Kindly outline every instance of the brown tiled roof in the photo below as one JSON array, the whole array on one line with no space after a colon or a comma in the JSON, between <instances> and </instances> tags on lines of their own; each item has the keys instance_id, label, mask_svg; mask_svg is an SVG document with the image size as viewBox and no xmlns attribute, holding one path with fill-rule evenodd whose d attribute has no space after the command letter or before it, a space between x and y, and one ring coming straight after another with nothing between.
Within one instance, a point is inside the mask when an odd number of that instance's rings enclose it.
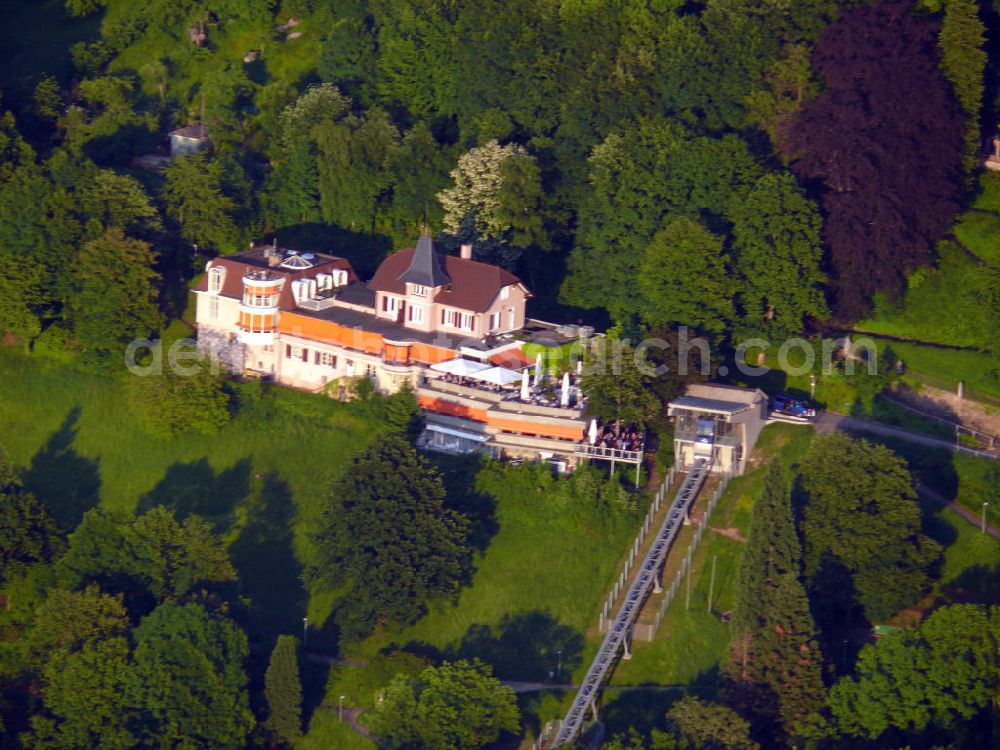
<instances>
[{"instance_id":1,"label":"brown tiled roof","mask_svg":"<svg viewBox=\"0 0 1000 750\"><path fill-rule=\"evenodd\" d=\"M206 138L208 134L208 130L206 126L198 123L193 124L189 124L171 132L170 135L175 135L180 137L197 139Z\"/></svg>"},{"instance_id":2,"label":"brown tiled roof","mask_svg":"<svg viewBox=\"0 0 1000 750\"><path fill-rule=\"evenodd\" d=\"M279 309L284 310L292 310L296 308L290 282L303 278L314 278L319 273L325 273L335 269L347 270L349 283L357 282L357 277L349 262L341 257L322 254L315 254L313 267L300 270L269 266L262 246L253 250L217 258L211 261L213 266L222 266L226 270L220 295L235 298L243 298L243 276L250 271L265 270L286 277L279 298ZM200 280L194 291L208 292L208 272Z\"/></svg>"},{"instance_id":3,"label":"brown tiled roof","mask_svg":"<svg viewBox=\"0 0 1000 750\"><path fill-rule=\"evenodd\" d=\"M434 302L473 312L486 312L504 286L522 284L518 277L499 267L455 256L443 256L444 268L450 280L436 295ZM405 293L405 283L398 278L410 267L414 249L407 249L388 257L380 266L369 285L373 290L400 294Z\"/></svg>"}]
</instances>

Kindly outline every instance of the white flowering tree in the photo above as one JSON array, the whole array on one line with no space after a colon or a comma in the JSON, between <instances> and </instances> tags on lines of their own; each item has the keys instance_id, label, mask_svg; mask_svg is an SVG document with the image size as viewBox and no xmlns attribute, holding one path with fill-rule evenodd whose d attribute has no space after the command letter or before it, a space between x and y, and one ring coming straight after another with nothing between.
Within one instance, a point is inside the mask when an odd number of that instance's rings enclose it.
<instances>
[{"instance_id":1,"label":"white flowering tree","mask_svg":"<svg viewBox=\"0 0 1000 750\"><path fill-rule=\"evenodd\" d=\"M540 209L542 194L539 169L533 157L517 144L501 145L497 140L492 140L462 155L451 175L452 185L439 193L438 198L445 212L444 229L452 235L461 235L473 228L477 239L486 243L499 243L519 248L547 245Z\"/></svg>"}]
</instances>

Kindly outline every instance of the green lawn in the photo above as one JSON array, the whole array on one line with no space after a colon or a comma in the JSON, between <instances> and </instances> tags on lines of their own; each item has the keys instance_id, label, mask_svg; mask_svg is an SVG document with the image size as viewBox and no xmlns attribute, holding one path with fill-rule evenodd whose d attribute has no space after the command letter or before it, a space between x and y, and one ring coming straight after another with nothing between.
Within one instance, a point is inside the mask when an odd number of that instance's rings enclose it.
<instances>
[{"instance_id":1,"label":"green lawn","mask_svg":"<svg viewBox=\"0 0 1000 750\"><path fill-rule=\"evenodd\" d=\"M356 732L345 722L340 722L337 708L324 707L314 712L309 723L308 732L295 746L296 750L375 750L375 744Z\"/></svg>"},{"instance_id":2,"label":"green lawn","mask_svg":"<svg viewBox=\"0 0 1000 750\"><path fill-rule=\"evenodd\" d=\"M562 680L579 679L585 671L600 641L595 629L601 597L640 524L641 510L615 510L597 505L591 496L566 497L566 480L553 479L548 471L525 466L502 469L494 464L479 469L468 463L466 475L474 481L473 491L464 491L492 510L489 546L477 556L471 585L463 590L456 606L443 603L411 627L380 633L347 648L347 655L363 662L366 666L337 666L331 670L325 693L327 705L346 695L345 705L369 707L397 670L413 667L405 652L433 659L481 658L492 665L498 678L528 681L547 681L562 661ZM572 694L527 696L522 702L526 725L532 729L562 714ZM444 461L450 484L461 478L456 462Z\"/></svg>"},{"instance_id":3,"label":"green lawn","mask_svg":"<svg viewBox=\"0 0 1000 750\"><path fill-rule=\"evenodd\" d=\"M939 589L951 598L958 600L971 599L993 604L1000 603L1000 541L983 533L952 510L947 508L933 511L934 521L931 533L946 546L939 582Z\"/></svg>"},{"instance_id":4,"label":"green lawn","mask_svg":"<svg viewBox=\"0 0 1000 750\"><path fill-rule=\"evenodd\" d=\"M264 633L299 632L308 597L299 578L303 566L311 559L309 533L323 506L329 485L355 452L366 445L375 432L355 408L316 396L276 388L274 408L267 414L242 413L215 437L190 434L162 440L143 433L130 414L119 379L81 372L0 349L0 444L12 462L26 469L25 482L67 525L75 524L87 509L97 504L131 511L162 503L182 513L196 512L211 519L229 544L244 590L257 604L254 620Z\"/></svg>"},{"instance_id":5,"label":"green lawn","mask_svg":"<svg viewBox=\"0 0 1000 750\"><path fill-rule=\"evenodd\" d=\"M951 242L940 242L937 249L939 259L936 267L923 268L910 276L908 287L898 299L890 303L883 295L876 295L874 309L869 318L854 325L858 330L906 339L936 343L953 347L976 347L981 345L990 325L989 312L980 302L980 295L976 292L982 279L982 268L966 251Z\"/></svg>"},{"instance_id":6,"label":"green lawn","mask_svg":"<svg viewBox=\"0 0 1000 750\"><path fill-rule=\"evenodd\" d=\"M1000 265L1000 216L990 211L972 209L961 216L954 228L955 237L969 250L981 260L990 265Z\"/></svg>"},{"instance_id":7,"label":"green lawn","mask_svg":"<svg viewBox=\"0 0 1000 750\"><path fill-rule=\"evenodd\" d=\"M995 362L975 350L982 347L994 323L986 306L981 305L983 270L979 262L1000 266L1000 178L995 174L986 172L980 177L980 192L973 206L959 217L953 229L956 242L942 241L936 249L938 260L935 266L918 269L909 277L907 288L899 299L891 302L881 295L876 296L874 309L869 319L856 324L858 330L910 340L916 343L890 343L903 359L913 376L930 385L951 388L960 380L985 397L1000 397L1000 382L997 377ZM940 345L944 347L922 346L920 342Z\"/></svg>"}]
</instances>

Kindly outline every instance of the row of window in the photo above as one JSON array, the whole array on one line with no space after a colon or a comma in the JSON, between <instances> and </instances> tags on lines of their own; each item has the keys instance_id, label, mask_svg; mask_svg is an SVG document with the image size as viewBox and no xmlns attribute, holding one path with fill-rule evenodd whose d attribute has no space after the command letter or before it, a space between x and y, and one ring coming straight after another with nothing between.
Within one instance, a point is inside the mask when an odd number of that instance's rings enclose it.
<instances>
[{"instance_id":1,"label":"row of window","mask_svg":"<svg viewBox=\"0 0 1000 750\"><path fill-rule=\"evenodd\" d=\"M311 360L314 365L323 366L336 369L338 365L338 356L331 353L313 350ZM310 349L286 344L285 349L285 358L300 360L306 363L310 363ZM348 376L354 375L354 361L346 358L344 362L345 371ZM376 371L376 366L372 364L365 364L365 375L372 376Z\"/></svg>"},{"instance_id":2,"label":"row of window","mask_svg":"<svg viewBox=\"0 0 1000 750\"><path fill-rule=\"evenodd\" d=\"M244 293L243 298L243 304L256 307L276 307L278 303L279 294L269 294L265 295L257 294Z\"/></svg>"},{"instance_id":3,"label":"row of window","mask_svg":"<svg viewBox=\"0 0 1000 750\"><path fill-rule=\"evenodd\" d=\"M310 362L310 349L303 347L299 347L288 344L285 345L285 359L300 359L304 362ZM337 368L337 356L330 353L313 350L313 364L327 366L333 368ZM351 364L348 360L348 364Z\"/></svg>"}]
</instances>

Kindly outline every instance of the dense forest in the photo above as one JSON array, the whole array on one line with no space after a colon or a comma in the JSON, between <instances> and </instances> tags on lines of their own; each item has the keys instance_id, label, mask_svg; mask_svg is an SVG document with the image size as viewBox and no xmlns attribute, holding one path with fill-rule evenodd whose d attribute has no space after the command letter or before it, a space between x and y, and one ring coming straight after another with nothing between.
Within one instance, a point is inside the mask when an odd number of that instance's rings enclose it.
<instances>
[{"instance_id":1,"label":"dense forest","mask_svg":"<svg viewBox=\"0 0 1000 750\"><path fill-rule=\"evenodd\" d=\"M556 480L544 466L433 462L412 447L421 421L412 389L384 397L362 378L348 404L205 373L126 379L120 356L131 340L191 334L189 290L209 259L263 240L346 256L363 278L428 228L445 252L470 242L477 258L514 270L533 292L530 312L550 320L589 320L617 337L674 337L686 326L730 357L742 340L839 332L888 315L986 360L995 383L1000 345L1000 257L970 251L969 230L1000 219L1000 176L983 170L1000 102L1000 3L983 0L209 0L0 0L0 355L0 365L30 398L4 412L0 446L0 748L367 747L438 750L513 747L539 732L543 711L499 680L558 680L581 668L595 592L533 591L534 570L496 573L487 557L509 526L553 557L555 573L610 580L646 497L591 467ZM909 463L884 445L809 431L793 461L768 457L738 500L754 512L742 544L726 645L705 692L656 703L653 721L612 715L609 749L980 747L998 735L1000 611L985 562L976 581L947 588L942 570L955 564L914 490L942 467L920 453ZM650 427L670 450L663 405L683 388L681 377L652 380L627 364L623 373L586 376L593 415ZM534 609L488 623L453 614L485 569L493 608L493 586ZM344 690L366 695L364 733L314 734L309 717L344 709ZM72 411L36 453L16 431L66 399ZM879 377L848 381L850 396L871 413L875 395L904 369L886 352ZM96 411L116 430L95 459L75 452L78 433ZM200 122L212 148L168 160L168 132ZM424 622L455 636L447 643L388 642ZM909 611L918 620L868 646L871 628ZM587 611L577 615L536 609L563 594ZM310 637L330 680L317 686L304 641ZM981 484L997 510L1000 477L990 468ZM505 549L510 570L527 554L523 540ZM362 687L343 676L362 661Z\"/></svg>"},{"instance_id":2,"label":"dense forest","mask_svg":"<svg viewBox=\"0 0 1000 750\"><path fill-rule=\"evenodd\" d=\"M3 72L3 168L0 174L0 326L30 342L37 337L95 352L154 329L183 310L183 287L206 256L235 251L251 240L270 237L343 251L367 274L387 252L408 245L426 222L447 246L471 240L478 256L517 269L535 290L539 310L605 315L624 328L685 325L725 341L739 334L787 335L830 319L848 323L868 313L875 295L896 298L915 269L936 262L935 248L972 190L996 85L984 51L985 28L996 16L973 0L860 2L741 0L631 2L479 2L320 0L128 3L75 0L66 4L84 38L32 71L8 64ZM157 150L167 130L204 118L214 147L212 155L178 160L162 174L133 167L134 158ZM983 301L997 299L992 273L976 291ZM101 279L100 268L119 265L129 276Z\"/></svg>"}]
</instances>

